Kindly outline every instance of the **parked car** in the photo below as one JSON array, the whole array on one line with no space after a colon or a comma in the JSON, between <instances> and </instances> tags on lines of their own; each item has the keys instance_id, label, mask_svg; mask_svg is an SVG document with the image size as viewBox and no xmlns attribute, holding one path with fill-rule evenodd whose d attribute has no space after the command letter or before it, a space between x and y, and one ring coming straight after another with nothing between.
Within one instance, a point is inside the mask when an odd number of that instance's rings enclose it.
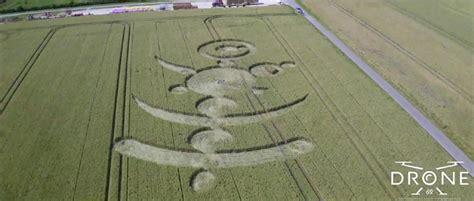
<instances>
[{"instance_id":1,"label":"parked car","mask_svg":"<svg viewBox=\"0 0 474 201\"><path fill-rule=\"evenodd\" d=\"M298 7L297 9L296 7L296 10L299 14L304 15L304 11L302 9Z\"/></svg>"}]
</instances>

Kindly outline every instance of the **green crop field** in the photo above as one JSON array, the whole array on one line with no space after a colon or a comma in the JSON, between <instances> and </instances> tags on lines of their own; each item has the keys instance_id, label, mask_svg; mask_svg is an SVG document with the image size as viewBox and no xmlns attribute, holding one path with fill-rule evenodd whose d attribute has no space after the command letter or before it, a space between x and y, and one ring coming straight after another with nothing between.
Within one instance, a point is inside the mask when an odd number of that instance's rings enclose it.
<instances>
[{"instance_id":1,"label":"green crop field","mask_svg":"<svg viewBox=\"0 0 474 201\"><path fill-rule=\"evenodd\" d=\"M390 1L391 4L405 14L411 17L421 23L433 28L439 32L456 41L471 48L471 50L474 46L474 40L472 28L472 22L474 15L474 2L467 0L445 1L440 0L436 1L430 0L420 0L416 1L402 0L396 0L394 1Z\"/></svg>"},{"instance_id":2,"label":"green crop field","mask_svg":"<svg viewBox=\"0 0 474 201\"><path fill-rule=\"evenodd\" d=\"M474 87L472 79L474 75L473 29L472 23L474 7L473 1L467 0L418 0L414 1L396 0L392 1L380 0L303 0L304 4L325 24L396 87L428 117L459 147L472 159L474 155Z\"/></svg>"},{"instance_id":3,"label":"green crop field","mask_svg":"<svg viewBox=\"0 0 474 201\"><path fill-rule=\"evenodd\" d=\"M409 160L423 167L440 167L453 159L398 105L303 18L287 7L277 6L264 8L220 9L92 16L0 25L0 111L0 200L292 200L389 200L408 197L420 186L390 185L390 172L404 169L394 161ZM450 196L465 199L474 197L471 187L446 185L442 187ZM449 171L461 171L460 166Z\"/></svg>"}]
</instances>

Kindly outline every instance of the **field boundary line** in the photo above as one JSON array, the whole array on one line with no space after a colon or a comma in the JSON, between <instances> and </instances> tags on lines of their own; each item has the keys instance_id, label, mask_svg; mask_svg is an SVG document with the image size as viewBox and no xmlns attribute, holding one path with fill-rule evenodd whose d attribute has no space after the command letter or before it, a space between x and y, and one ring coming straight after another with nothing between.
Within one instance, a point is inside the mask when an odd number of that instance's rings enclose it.
<instances>
[{"instance_id":1,"label":"field boundary line","mask_svg":"<svg viewBox=\"0 0 474 201\"><path fill-rule=\"evenodd\" d=\"M396 102L429 134L457 161L463 161L462 166L469 172L471 176L474 176L474 167L472 160L460 149L439 129L413 105L392 86L379 74L356 54L346 45L331 32L322 25L316 19L311 16L305 15L304 17L322 34L347 56L351 60L368 76ZM302 7L293 0L285 0L287 4L293 7Z\"/></svg>"}]
</instances>

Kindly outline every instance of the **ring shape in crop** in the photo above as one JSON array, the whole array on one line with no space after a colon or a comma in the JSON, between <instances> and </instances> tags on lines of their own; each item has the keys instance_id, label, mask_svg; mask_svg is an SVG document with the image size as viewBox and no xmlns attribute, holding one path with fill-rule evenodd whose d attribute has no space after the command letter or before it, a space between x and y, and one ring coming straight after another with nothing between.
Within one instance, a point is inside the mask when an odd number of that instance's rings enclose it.
<instances>
[{"instance_id":1,"label":"ring shape in crop","mask_svg":"<svg viewBox=\"0 0 474 201\"><path fill-rule=\"evenodd\" d=\"M242 40L234 39L222 39L218 40L212 41L205 43L198 47L198 52L203 56L207 58L218 60L235 59L239 59L251 55L255 53L256 49L254 45L248 42Z\"/></svg>"}]
</instances>

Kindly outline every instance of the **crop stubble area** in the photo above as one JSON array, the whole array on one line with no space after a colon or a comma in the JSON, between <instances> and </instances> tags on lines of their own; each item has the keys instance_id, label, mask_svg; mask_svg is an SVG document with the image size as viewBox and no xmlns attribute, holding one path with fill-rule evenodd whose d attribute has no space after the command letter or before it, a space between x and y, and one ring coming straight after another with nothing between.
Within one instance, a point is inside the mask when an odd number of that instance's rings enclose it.
<instances>
[{"instance_id":1,"label":"crop stubble area","mask_svg":"<svg viewBox=\"0 0 474 201\"><path fill-rule=\"evenodd\" d=\"M415 186L390 186L390 171L402 170L395 160L415 160L420 166L435 167L453 159L388 96L304 19L285 7L183 11L169 13L148 13L52 20L33 23L25 22L0 26L1 66L0 91L2 96L0 124L0 200L21 199L104 199L223 200L299 200L394 199L407 196L419 188ZM203 94L196 93L190 77L164 67L162 60L188 67L197 72L217 72L208 66L227 65L247 71L256 64L295 63L294 67L274 67L267 77L264 70L253 70L260 93L245 89L224 98L236 103L236 107L225 109L230 114L252 114L258 111L270 111L274 108L290 107L292 102L308 95L299 106L273 118L241 125L222 127L233 136L233 142L218 146L218 150L250 151L263 146L273 147L294 139L303 139L315 146L311 151L292 159L250 166L210 169L216 180L216 185L208 191L196 192L190 186L190 179L196 176L196 168L166 166L123 156L112 150L114 143L122 139L131 139L158 147L179 151L197 152L189 143L190 137L199 127L166 121L149 114L137 104L136 97L153 106L187 114L199 114L205 110L198 110ZM202 44L224 39L234 39L249 42L253 53L236 61L218 63L197 51ZM474 197L473 192L459 186L445 186L445 190L460 198ZM216 46L227 51L241 51L243 46ZM169 89L181 83L189 89L177 92Z\"/></svg>"},{"instance_id":2,"label":"crop stubble area","mask_svg":"<svg viewBox=\"0 0 474 201\"><path fill-rule=\"evenodd\" d=\"M474 92L473 33L472 24L474 4L471 0L419 0L415 1L399 0L303 0L304 5L308 7L321 21L396 87L428 117L460 148L472 159L474 147Z\"/></svg>"}]
</instances>

